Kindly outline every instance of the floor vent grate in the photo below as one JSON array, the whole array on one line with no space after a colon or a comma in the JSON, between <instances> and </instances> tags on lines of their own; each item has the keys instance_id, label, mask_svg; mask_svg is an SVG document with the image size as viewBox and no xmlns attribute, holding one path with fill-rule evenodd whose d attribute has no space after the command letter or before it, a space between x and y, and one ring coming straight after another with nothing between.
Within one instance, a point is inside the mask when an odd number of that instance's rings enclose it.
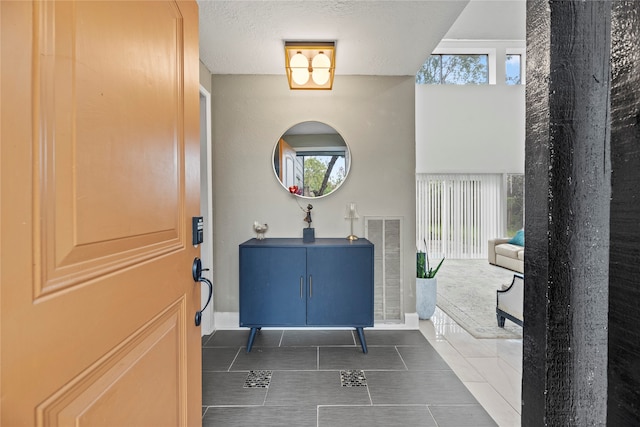
<instances>
[{"instance_id":1,"label":"floor vent grate","mask_svg":"<svg viewBox=\"0 0 640 427\"><path fill-rule=\"evenodd\" d=\"M341 383L343 387L366 387L367 385L366 379L363 370L341 370L340 373Z\"/></svg>"},{"instance_id":2,"label":"floor vent grate","mask_svg":"<svg viewBox=\"0 0 640 427\"><path fill-rule=\"evenodd\" d=\"M267 388L269 387L272 375L272 370L251 370L248 374L245 380L243 388Z\"/></svg>"}]
</instances>

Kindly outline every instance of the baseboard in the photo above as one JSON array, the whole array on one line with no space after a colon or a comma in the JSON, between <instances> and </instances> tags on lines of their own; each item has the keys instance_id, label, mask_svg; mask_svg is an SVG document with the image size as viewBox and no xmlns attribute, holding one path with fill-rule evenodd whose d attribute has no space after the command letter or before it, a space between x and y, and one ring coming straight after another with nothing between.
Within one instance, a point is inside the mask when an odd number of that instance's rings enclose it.
<instances>
[{"instance_id":1,"label":"baseboard","mask_svg":"<svg viewBox=\"0 0 640 427\"><path fill-rule=\"evenodd\" d=\"M419 329L419 317L416 311L411 313L405 313L404 318L405 319L404 323L401 328L388 328L391 329ZM378 327L377 323L375 326Z\"/></svg>"},{"instance_id":2,"label":"baseboard","mask_svg":"<svg viewBox=\"0 0 640 427\"><path fill-rule=\"evenodd\" d=\"M214 315L215 321L215 325L217 330L227 330L240 329L239 324L239 312L215 312Z\"/></svg>"},{"instance_id":3,"label":"baseboard","mask_svg":"<svg viewBox=\"0 0 640 427\"><path fill-rule=\"evenodd\" d=\"M373 329L419 329L419 319L418 314L414 312L415 313L405 313L405 322L375 322ZM239 325L239 312L214 312L215 326L217 330L230 330L241 329ZM298 327L294 329L316 329L311 327ZM352 329L350 328L334 328L337 329ZM280 327L274 329L289 329Z\"/></svg>"}]
</instances>

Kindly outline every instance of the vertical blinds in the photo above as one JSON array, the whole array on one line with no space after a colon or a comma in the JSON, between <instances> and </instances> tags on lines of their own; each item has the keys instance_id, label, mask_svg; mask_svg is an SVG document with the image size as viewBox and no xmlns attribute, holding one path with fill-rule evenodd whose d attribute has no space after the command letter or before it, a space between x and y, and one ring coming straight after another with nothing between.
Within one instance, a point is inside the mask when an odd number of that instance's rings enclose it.
<instances>
[{"instance_id":1,"label":"vertical blinds","mask_svg":"<svg viewBox=\"0 0 640 427\"><path fill-rule=\"evenodd\" d=\"M456 259L487 258L487 240L502 235L505 208L503 200L503 176L499 174L480 174L476 175L462 174L439 175L427 174L416 174L416 202L416 226L418 249L427 249L430 259L444 257Z\"/></svg>"}]
</instances>

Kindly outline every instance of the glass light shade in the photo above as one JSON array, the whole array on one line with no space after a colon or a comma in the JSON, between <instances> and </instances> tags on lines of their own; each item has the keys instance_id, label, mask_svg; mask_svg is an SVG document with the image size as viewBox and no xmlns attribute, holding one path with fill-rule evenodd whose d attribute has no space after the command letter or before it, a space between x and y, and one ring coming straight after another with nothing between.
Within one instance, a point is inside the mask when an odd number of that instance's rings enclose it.
<instances>
[{"instance_id":1,"label":"glass light shade","mask_svg":"<svg viewBox=\"0 0 640 427\"><path fill-rule=\"evenodd\" d=\"M322 52L320 52L316 55L315 55L312 61L312 67L313 69L320 68L324 68L328 70L330 68L331 64L329 57Z\"/></svg>"},{"instance_id":2,"label":"glass light shade","mask_svg":"<svg viewBox=\"0 0 640 427\"><path fill-rule=\"evenodd\" d=\"M292 69L291 73L292 79L296 84L301 86L307 83L309 79L309 71L306 69Z\"/></svg>"},{"instance_id":3,"label":"glass light shade","mask_svg":"<svg viewBox=\"0 0 640 427\"><path fill-rule=\"evenodd\" d=\"M308 71L309 62L307 58L303 55L301 53L297 53L291 57L289 64L291 69L291 77L294 82L299 85L305 85L309 79L309 69Z\"/></svg>"},{"instance_id":4,"label":"glass light shade","mask_svg":"<svg viewBox=\"0 0 640 427\"><path fill-rule=\"evenodd\" d=\"M320 86L325 85L328 81L330 76L330 72L328 70L324 69L313 69L312 76L314 83Z\"/></svg>"},{"instance_id":5,"label":"glass light shade","mask_svg":"<svg viewBox=\"0 0 640 427\"><path fill-rule=\"evenodd\" d=\"M359 215L357 211L356 203L352 202L348 204L347 204L345 212L345 219L358 219Z\"/></svg>"},{"instance_id":6,"label":"glass light shade","mask_svg":"<svg viewBox=\"0 0 640 427\"><path fill-rule=\"evenodd\" d=\"M330 69L331 62L328 56L321 52L315 56L312 61L312 70L313 68L312 77L313 81L318 85L322 86L322 85L326 84L329 79L330 75L329 69Z\"/></svg>"}]
</instances>

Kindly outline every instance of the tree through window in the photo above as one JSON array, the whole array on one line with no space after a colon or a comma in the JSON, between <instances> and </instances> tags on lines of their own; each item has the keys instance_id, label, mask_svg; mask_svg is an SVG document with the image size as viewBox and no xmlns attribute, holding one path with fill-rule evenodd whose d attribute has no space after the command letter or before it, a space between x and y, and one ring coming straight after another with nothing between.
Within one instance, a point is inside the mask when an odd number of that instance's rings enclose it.
<instances>
[{"instance_id":1,"label":"tree through window","mask_svg":"<svg viewBox=\"0 0 640 427\"><path fill-rule=\"evenodd\" d=\"M508 85L517 85L521 84L521 55L517 54L507 54L505 62L505 83Z\"/></svg>"},{"instance_id":2,"label":"tree through window","mask_svg":"<svg viewBox=\"0 0 640 427\"><path fill-rule=\"evenodd\" d=\"M432 54L425 62L416 75L416 84L489 84L488 54Z\"/></svg>"},{"instance_id":3,"label":"tree through window","mask_svg":"<svg viewBox=\"0 0 640 427\"><path fill-rule=\"evenodd\" d=\"M304 167L303 178L303 195L313 197L318 197L330 193L341 184L345 177L345 158L344 153L324 153L304 154L300 153L298 156L302 161Z\"/></svg>"}]
</instances>

